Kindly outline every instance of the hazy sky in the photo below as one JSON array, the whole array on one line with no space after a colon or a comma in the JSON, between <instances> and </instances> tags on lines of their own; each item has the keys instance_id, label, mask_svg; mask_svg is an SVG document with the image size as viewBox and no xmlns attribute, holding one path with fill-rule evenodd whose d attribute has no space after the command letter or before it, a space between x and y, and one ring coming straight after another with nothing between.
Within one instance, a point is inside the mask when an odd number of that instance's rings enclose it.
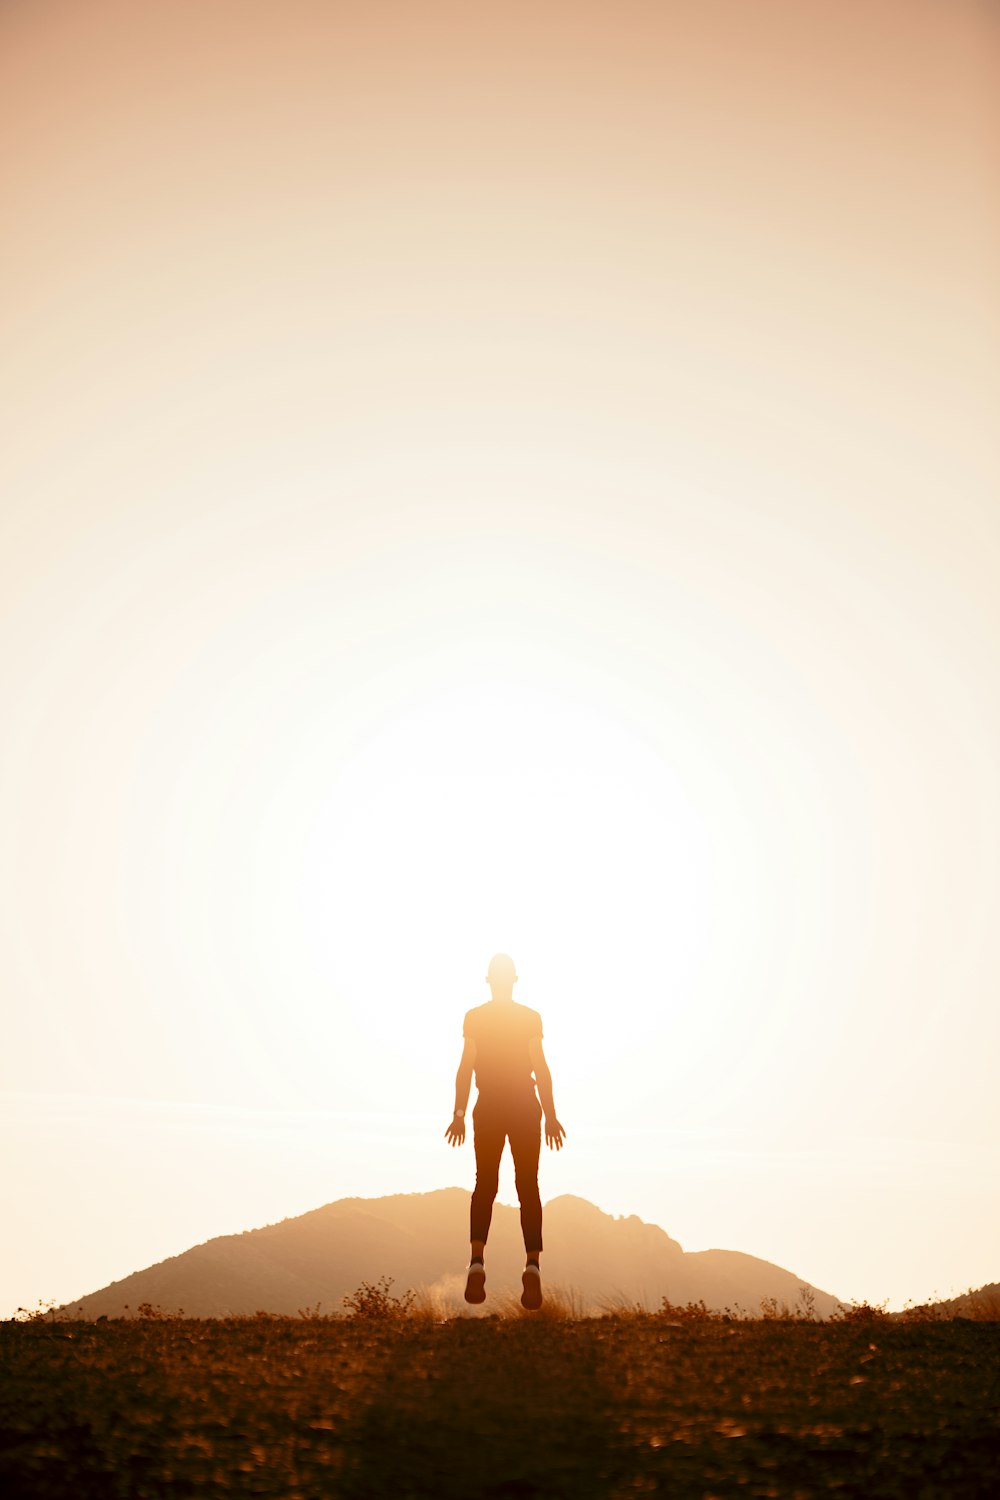
<instances>
[{"instance_id":1,"label":"hazy sky","mask_svg":"<svg viewBox=\"0 0 1000 1500\"><path fill-rule=\"evenodd\" d=\"M485 964L498 948L516 957L519 1000L541 1009L567 1151L543 1162L543 1197L569 1191L660 1223L689 1250L719 1245L765 1256L843 1297L918 1299L998 1278L1000 647L1000 10L981 0L685 0L494 4L288 0L7 0L0 11L0 953L4 1202L12 1221L0 1252L0 1314L42 1298L68 1299L214 1234L248 1228L341 1197L472 1183L473 1157L444 1145L465 1009L486 999Z\"/></svg>"}]
</instances>

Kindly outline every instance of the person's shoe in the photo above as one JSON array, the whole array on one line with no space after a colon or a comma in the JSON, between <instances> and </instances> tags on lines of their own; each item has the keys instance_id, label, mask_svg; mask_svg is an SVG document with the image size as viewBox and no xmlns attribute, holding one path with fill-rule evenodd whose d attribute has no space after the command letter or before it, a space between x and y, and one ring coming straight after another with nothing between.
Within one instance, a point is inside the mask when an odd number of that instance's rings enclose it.
<instances>
[{"instance_id":1,"label":"person's shoe","mask_svg":"<svg viewBox=\"0 0 1000 1500\"><path fill-rule=\"evenodd\" d=\"M485 1270L483 1262L473 1261L469 1266L464 1296L467 1302L473 1304L482 1304L485 1300Z\"/></svg>"},{"instance_id":2,"label":"person's shoe","mask_svg":"<svg viewBox=\"0 0 1000 1500\"><path fill-rule=\"evenodd\" d=\"M538 1310L542 1304L542 1290L539 1266L529 1263L525 1268L522 1277L522 1289L521 1303L527 1310Z\"/></svg>"}]
</instances>

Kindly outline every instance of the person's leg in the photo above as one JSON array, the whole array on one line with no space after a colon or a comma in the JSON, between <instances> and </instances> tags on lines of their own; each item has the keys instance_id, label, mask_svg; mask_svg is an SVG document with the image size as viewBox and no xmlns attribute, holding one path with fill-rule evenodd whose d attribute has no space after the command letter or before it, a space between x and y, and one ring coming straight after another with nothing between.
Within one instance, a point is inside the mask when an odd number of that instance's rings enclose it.
<instances>
[{"instance_id":1,"label":"person's leg","mask_svg":"<svg viewBox=\"0 0 1000 1500\"><path fill-rule=\"evenodd\" d=\"M541 1138L541 1109L535 1100L519 1112L509 1132L515 1167L515 1180L520 1206L521 1225L527 1261L523 1281L522 1303L529 1308L538 1308L542 1301L539 1268L539 1259L542 1248L542 1209L538 1184L538 1172Z\"/></svg>"},{"instance_id":2,"label":"person's leg","mask_svg":"<svg viewBox=\"0 0 1000 1500\"><path fill-rule=\"evenodd\" d=\"M493 1205L498 1191L499 1166L506 1139L505 1128L485 1111L481 1111L478 1102L473 1113L474 1143L476 1162L476 1182L470 1205L470 1262L465 1294L466 1301L480 1303L485 1300L485 1275L483 1256L491 1222Z\"/></svg>"},{"instance_id":3,"label":"person's leg","mask_svg":"<svg viewBox=\"0 0 1000 1500\"><path fill-rule=\"evenodd\" d=\"M506 1131L498 1120L485 1111L481 1112L477 1103L473 1118L476 1167L476 1182L470 1205L470 1241L483 1247L488 1238L493 1206L498 1190L499 1167L506 1139Z\"/></svg>"}]
</instances>

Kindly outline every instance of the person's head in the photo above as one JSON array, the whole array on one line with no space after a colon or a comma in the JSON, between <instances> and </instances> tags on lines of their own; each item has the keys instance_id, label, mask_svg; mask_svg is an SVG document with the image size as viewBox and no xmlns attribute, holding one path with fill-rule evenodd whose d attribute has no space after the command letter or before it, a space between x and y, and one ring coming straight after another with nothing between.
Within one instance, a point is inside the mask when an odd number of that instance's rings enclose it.
<instances>
[{"instance_id":1,"label":"person's head","mask_svg":"<svg viewBox=\"0 0 1000 1500\"><path fill-rule=\"evenodd\" d=\"M486 977L491 989L493 1000L512 1000L513 985L518 979L513 961L508 955L497 953L490 961Z\"/></svg>"}]
</instances>

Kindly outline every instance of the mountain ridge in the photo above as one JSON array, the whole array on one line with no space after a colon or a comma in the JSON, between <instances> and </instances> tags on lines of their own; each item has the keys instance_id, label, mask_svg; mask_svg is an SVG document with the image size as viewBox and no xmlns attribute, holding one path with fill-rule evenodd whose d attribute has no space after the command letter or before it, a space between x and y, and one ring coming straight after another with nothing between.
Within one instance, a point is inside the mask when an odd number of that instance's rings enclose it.
<instances>
[{"instance_id":1,"label":"mountain ridge","mask_svg":"<svg viewBox=\"0 0 1000 1500\"><path fill-rule=\"evenodd\" d=\"M396 1291L417 1290L443 1311L467 1310L462 1298L468 1239L469 1193L453 1187L373 1198L345 1198L259 1228L213 1238L68 1303L65 1311L89 1318L123 1316L145 1303L187 1317L226 1317L265 1312L287 1315L316 1310L334 1314L343 1310L343 1300L363 1283L389 1276ZM756 1312L764 1298L794 1306L805 1288L819 1316L830 1316L840 1305L837 1298L781 1267L742 1252L716 1249L688 1252L660 1226L633 1215L615 1217L575 1194L562 1194L545 1204L544 1284L568 1294L583 1312L598 1312L616 1305L658 1307L665 1297L674 1303L703 1300L708 1307ZM496 1204L487 1252L487 1301L482 1310L487 1315L498 1298L519 1291L523 1252L517 1208Z\"/></svg>"}]
</instances>

